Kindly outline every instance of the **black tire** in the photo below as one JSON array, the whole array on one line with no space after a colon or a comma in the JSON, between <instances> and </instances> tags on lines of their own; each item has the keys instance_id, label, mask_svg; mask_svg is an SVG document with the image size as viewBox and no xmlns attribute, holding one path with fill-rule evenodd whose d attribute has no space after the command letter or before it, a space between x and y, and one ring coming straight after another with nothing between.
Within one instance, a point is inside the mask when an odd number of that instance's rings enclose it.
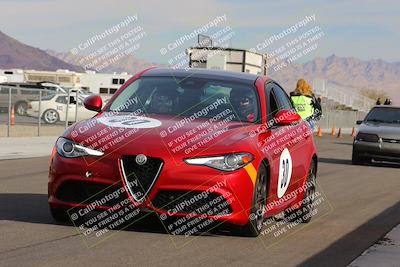
<instances>
[{"instance_id":1,"label":"black tire","mask_svg":"<svg viewBox=\"0 0 400 267\"><path fill-rule=\"evenodd\" d=\"M54 219L55 221L59 222L63 222L63 223L71 221L66 210L61 208L55 208L50 206L50 211L51 215Z\"/></svg>"},{"instance_id":2,"label":"black tire","mask_svg":"<svg viewBox=\"0 0 400 267\"><path fill-rule=\"evenodd\" d=\"M58 122L60 117L58 112L56 110L52 109L46 109L48 110L44 111L42 117L45 122L45 123L50 124L54 124Z\"/></svg>"},{"instance_id":3,"label":"black tire","mask_svg":"<svg viewBox=\"0 0 400 267\"><path fill-rule=\"evenodd\" d=\"M20 102L16 103L14 107L14 111L17 115L21 116L26 115L28 106L29 105L25 102Z\"/></svg>"},{"instance_id":4,"label":"black tire","mask_svg":"<svg viewBox=\"0 0 400 267\"><path fill-rule=\"evenodd\" d=\"M313 206L315 196L316 186L316 161L312 160L309 170L307 179L307 183L303 198L300 204L298 202L298 208L293 209L293 207L290 208L284 213L287 220L293 222L303 223L307 223L311 221L312 215L314 208L314 204Z\"/></svg>"},{"instance_id":5,"label":"black tire","mask_svg":"<svg viewBox=\"0 0 400 267\"><path fill-rule=\"evenodd\" d=\"M256 183L253 194L251 211L248 223L240 229L240 234L244 236L257 237L261 232L263 226L265 210L266 206L267 194L267 181L268 177L267 170L263 163L261 163L257 175Z\"/></svg>"}]
</instances>

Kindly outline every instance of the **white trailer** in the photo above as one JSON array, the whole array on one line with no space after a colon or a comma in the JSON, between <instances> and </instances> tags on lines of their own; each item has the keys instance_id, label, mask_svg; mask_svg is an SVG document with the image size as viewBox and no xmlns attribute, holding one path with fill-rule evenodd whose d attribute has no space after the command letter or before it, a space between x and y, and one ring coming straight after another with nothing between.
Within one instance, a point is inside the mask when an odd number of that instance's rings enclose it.
<instances>
[{"instance_id":1,"label":"white trailer","mask_svg":"<svg viewBox=\"0 0 400 267\"><path fill-rule=\"evenodd\" d=\"M5 76L1 76L0 74L0 83L4 83L7 82L7 77Z\"/></svg>"},{"instance_id":2,"label":"white trailer","mask_svg":"<svg viewBox=\"0 0 400 267\"><path fill-rule=\"evenodd\" d=\"M260 75L266 75L267 71L266 66L266 56L262 54L256 53L248 50L231 48L213 47L192 47L186 50L189 57L189 67L194 68L201 68L225 70L241 72L246 72Z\"/></svg>"},{"instance_id":3,"label":"white trailer","mask_svg":"<svg viewBox=\"0 0 400 267\"><path fill-rule=\"evenodd\" d=\"M97 73L93 71L87 71L86 73L82 73L80 79L82 88L96 94L107 95L111 95L115 93L127 80L133 76L127 73L111 73L113 74L105 73Z\"/></svg>"}]
</instances>

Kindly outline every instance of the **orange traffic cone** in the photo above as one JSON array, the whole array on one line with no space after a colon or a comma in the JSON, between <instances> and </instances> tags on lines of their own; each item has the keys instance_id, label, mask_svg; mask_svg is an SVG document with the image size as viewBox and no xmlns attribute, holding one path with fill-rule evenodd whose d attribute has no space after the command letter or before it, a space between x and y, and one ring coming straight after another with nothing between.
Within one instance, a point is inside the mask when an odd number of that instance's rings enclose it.
<instances>
[{"instance_id":1,"label":"orange traffic cone","mask_svg":"<svg viewBox=\"0 0 400 267\"><path fill-rule=\"evenodd\" d=\"M331 131L331 135L334 136L335 134L335 126L333 126Z\"/></svg>"},{"instance_id":2,"label":"orange traffic cone","mask_svg":"<svg viewBox=\"0 0 400 267\"><path fill-rule=\"evenodd\" d=\"M15 115L14 106L12 106L11 111L10 121L10 125L14 125L15 123Z\"/></svg>"},{"instance_id":3,"label":"orange traffic cone","mask_svg":"<svg viewBox=\"0 0 400 267\"><path fill-rule=\"evenodd\" d=\"M317 137L322 137L322 130L320 126L319 125L317 133Z\"/></svg>"},{"instance_id":4,"label":"orange traffic cone","mask_svg":"<svg viewBox=\"0 0 400 267\"><path fill-rule=\"evenodd\" d=\"M356 135L355 127L353 127L352 130L351 136L354 138Z\"/></svg>"},{"instance_id":5,"label":"orange traffic cone","mask_svg":"<svg viewBox=\"0 0 400 267\"><path fill-rule=\"evenodd\" d=\"M341 128L339 128L337 136L337 138L341 138L342 136L341 132Z\"/></svg>"}]
</instances>

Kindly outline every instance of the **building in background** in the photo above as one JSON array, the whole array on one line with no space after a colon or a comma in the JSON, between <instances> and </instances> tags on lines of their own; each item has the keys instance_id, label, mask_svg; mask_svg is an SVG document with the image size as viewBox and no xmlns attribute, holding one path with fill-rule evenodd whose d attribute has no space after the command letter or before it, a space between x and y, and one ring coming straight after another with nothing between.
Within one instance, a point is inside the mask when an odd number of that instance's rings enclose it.
<instances>
[{"instance_id":1,"label":"building in background","mask_svg":"<svg viewBox=\"0 0 400 267\"><path fill-rule=\"evenodd\" d=\"M132 75L125 73L121 73L119 74L115 73L109 74L101 73L97 73L93 71L87 71L86 73L82 73L80 79L81 77L81 87L86 90L87 90L96 94L114 94Z\"/></svg>"},{"instance_id":2,"label":"building in background","mask_svg":"<svg viewBox=\"0 0 400 267\"><path fill-rule=\"evenodd\" d=\"M189 67L194 68L202 68L224 70L250 73L258 75L266 75L267 73L266 61L267 59L266 55L261 54L243 49L228 48L208 46L198 46L187 49L186 53L189 55Z\"/></svg>"},{"instance_id":3,"label":"building in background","mask_svg":"<svg viewBox=\"0 0 400 267\"><path fill-rule=\"evenodd\" d=\"M68 88L77 88L81 87L80 77L82 73L78 73L71 71L67 70L47 71L24 70L24 82L32 84L36 84L36 83L45 81L58 84L63 87Z\"/></svg>"},{"instance_id":4,"label":"building in background","mask_svg":"<svg viewBox=\"0 0 400 267\"><path fill-rule=\"evenodd\" d=\"M6 77L6 82L17 83L23 83L24 81L24 71L20 69L0 69L0 76L2 76Z\"/></svg>"},{"instance_id":5,"label":"building in background","mask_svg":"<svg viewBox=\"0 0 400 267\"><path fill-rule=\"evenodd\" d=\"M132 75L125 73L97 73L93 71L88 71L84 73L79 73L67 70L47 71L28 70L16 69L0 69L0 77L4 77L4 80L0 79L0 83L4 82L19 83L36 84L40 82L49 82L57 84L65 88L81 88L86 90L95 94L109 95L115 93Z\"/></svg>"},{"instance_id":6,"label":"building in background","mask_svg":"<svg viewBox=\"0 0 400 267\"><path fill-rule=\"evenodd\" d=\"M0 83L4 83L7 82L7 77L2 75L0 75Z\"/></svg>"}]
</instances>

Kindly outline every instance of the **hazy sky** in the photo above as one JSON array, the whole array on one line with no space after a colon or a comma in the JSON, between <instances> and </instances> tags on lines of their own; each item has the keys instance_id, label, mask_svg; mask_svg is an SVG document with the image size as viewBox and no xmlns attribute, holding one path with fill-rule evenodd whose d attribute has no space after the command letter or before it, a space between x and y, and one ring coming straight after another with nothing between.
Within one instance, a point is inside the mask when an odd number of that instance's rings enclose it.
<instances>
[{"instance_id":1,"label":"hazy sky","mask_svg":"<svg viewBox=\"0 0 400 267\"><path fill-rule=\"evenodd\" d=\"M154 62L166 62L168 58L160 54L160 49L185 34L208 22L212 18L226 14L227 22L220 27L229 26L234 33L231 43L234 48L250 48L289 27L308 16L315 14L317 20L308 26L318 26L325 32L316 49L301 60L305 60L319 56L325 57L331 54L342 56L351 56L363 59L381 58L390 61L400 61L399 45L400 41L400 1L374 1L370 0L358 1L291 1L287 0L273 1L206 0L198 1L185 1L171 0L165 1L101 0L0 0L0 30L24 43L44 49L52 49L60 51L69 51L95 34L100 33L118 23L127 16L139 15L135 25L140 25L147 34L140 42L140 47L136 52L136 56ZM193 39L185 43L185 47L195 45L197 40Z\"/></svg>"}]
</instances>

